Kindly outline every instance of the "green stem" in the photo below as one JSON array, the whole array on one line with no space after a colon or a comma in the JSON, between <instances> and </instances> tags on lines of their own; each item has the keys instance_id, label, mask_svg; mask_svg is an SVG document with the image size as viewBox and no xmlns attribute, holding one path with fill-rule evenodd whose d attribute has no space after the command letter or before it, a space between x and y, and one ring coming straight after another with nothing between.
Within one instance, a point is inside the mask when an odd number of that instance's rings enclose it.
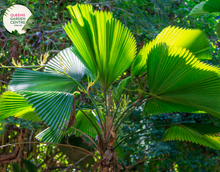
<instances>
[{"instance_id":1,"label":"green stem","mask_svg":"<svg viewBox=\"0 0 220 172\"><path fill-rule=\"evenodd\" d=\"M95 107L97 113L100 123L101 126L104 131L105 131L105 129L103 125L103 119L102 119L100 114L101 114L99 109L96 104L95 100L88 94L90 93L87 94L90 99Z\"/></svg>"},{"instance_id":2,"label":"green stem","mask_svg":"<svg viewBox=\"0 0 220 172\"><path fill-rule=\"evenodd\" d=\"M116 122L115 124L116 124L115 132L117 132L118 129L121 124L128 115L133 111L136 106L138 106L143 103L151 99L151 98L144 101L139 102L140 100L139 99L137 100L125 109L125 110L120 116ZM131 108L132 108L127 114L125 113ZM121 118L121 122L120 120ZM136 104L137 103L139 104Z\"/></svg>"},{"instance_id":3,"label":"green stem","mask_svg":"<svg viewBox=\"0 0 220 172\"><path fill-rule=\"evenodd\" d=\"M108 115L108 111L107 102L106 95L106 91L103 91L104 97L104 103L106 111L107 117ZM104 139L106 135L106 132L109 132L107 131L106 130L107 126L106 128L106 121L104 121L105 128L104 131L104 136L105 134Z\"/></svg>"},{"instance_id":4,"label":"green stem","mask_svg":"<svg viewBox=\"0 0 220 172\"><path fill-rule=\"evenodd\" d=\"M128 113L126 113L127 111L126 112L124 111L125 113L124 113L125 115L123 117L122 120L118 121L118 123L116 123L117 124L115 128L115 133L117 133L117 131L119 128L121 124L124 120L134 110L135 107L132 107L132 109ZM120 117L122 117L120 116ZM126 113L126 114L125 113Z\"/></svg>"},{"instance_id":5,"label":"green stem","mask_svg":"<svg viewBox=\"0 0 220 172\"><path fill-rule=\"evenodd\" d=\"M135 106L135 104L140 100L138 100L136 101L127 107L121 115L120 115L115 124L116 125L115 132L116 132L119 127L119 125L122 123L120 122L119 124L120 119L124 116L124 113L125 115L127 111L134 106Z\"/></svg>"},{"instance_id":6,"label":"green stem","mask_svg":"<svg viewBox=\"0 0 220 172\"><path fill-rule=\"evenodd\" d=\"M115 117L120 106L122 100L127 90L125 89L122 95L123 96L121 96L115 111L113 114L113 121ZM132 84L130 84L125 88L127 88Z\"/></svg>"},{"instance_id":7,"label":"green stem","mask_svg":"<svg viewBox=\"0 0 220 172\"><path fill-rule=\"evenodd\" d=\"M105 150L105 144L102 136L100 132L93 122L85 112L77 105L76 105L79 110L87 117L97 132L101 140L103 145L103 149Z\"/></svg>"},{"instance_id":8,"label":"green stem","mask_svg":"<svg viewBox=\"0 0 220 172\"><path fill-rule=\"evenodd\" d=\"M148 130L150 129L148 127L147 129L143 129L137 132L132 132L134 133L128 134L126 137L125 135L125 139L124 137L121 141L118 142L114 148L114 149L118 146L128 138L143 131Z\"/></svg>"},{"instance_id":9,"label":"green stem","mask_svg":"<svg viewBox=\"0 0 220 172\"><path fill-rule=\"evenodd\" d=\"M103 92L104 96L104 99L106 111L107 116L108 115L108 111L107 100L106 91Z\"/></svg>"}]
</instances>

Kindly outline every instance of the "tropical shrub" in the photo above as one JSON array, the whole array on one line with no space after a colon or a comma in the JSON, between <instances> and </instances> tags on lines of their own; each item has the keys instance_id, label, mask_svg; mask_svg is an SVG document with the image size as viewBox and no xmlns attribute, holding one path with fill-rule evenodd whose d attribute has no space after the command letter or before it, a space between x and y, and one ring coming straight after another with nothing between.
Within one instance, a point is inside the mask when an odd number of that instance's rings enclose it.
<instances>
[{"instance_id":1,"label":"tropical shrub","mask_svg":"<svg viewBox=\"0 0 220 172\"><path fill-rule=\"evenodd\" d=\"M193 8L189 14L189 16L197 16L206 14L215 13L219 13L220 11L220 1L216 0L207 0L209 1L204 1L198 4ZM220 24L219 22L216 26L216 31L219 37L220 37ZM219 20L219 16L215 19Z\"/></svg>"},{"instance_id":2,"label":"tropical shrub","mask_svg":"<svg viewBox=\"0 0 220 172\"><path fill-rule=\"evenodd\" d=\"M120 146L126 139L149 129L147 128L141 129L127 135L119 140L118 132L122 123L126 124L125 118L133 111L140 107L143 115L154 115L177 112L198 113L208 113L218 118L220 114L219 103L220 99L219 74L219 68L202 62L202 60L210 60L211 56L209 44L205 34L199 30L185 29L171 26L164 29L155 39L144 46L136 56L136 41L130 30L118 20L114 18L111 12L93 10L91 5L67 6L72 19L63 27L72 42L73 46L62 51L45 65L43 58L39 68L45 67L44 72L36 71L40 68L34 70L22 69L28 66L18 66L13 75L7 91L1 95L0 104L0 120L12 116L32 121L41 121L49 127L35 137L45 143L60 143L63 137L74 135L84 135L97 151L94 153L79 147L74 147L94 157L97 161L93 166L94 170L105 171L116 171L124 168L117 161L119 156L122 152ZM169 124L163 140L176 140L193 142L216 149L220 149L218 135L220 127L205 124L187 123ZM82 109L80 105L79 96L89 99L92 105ZM117 80L125 71L131 75L124 79L118 84ZM134 97L128 97L126 92L135 92ZM162 127L165 125L159 125L155 127Z\"/></svg>"}]
</instances>

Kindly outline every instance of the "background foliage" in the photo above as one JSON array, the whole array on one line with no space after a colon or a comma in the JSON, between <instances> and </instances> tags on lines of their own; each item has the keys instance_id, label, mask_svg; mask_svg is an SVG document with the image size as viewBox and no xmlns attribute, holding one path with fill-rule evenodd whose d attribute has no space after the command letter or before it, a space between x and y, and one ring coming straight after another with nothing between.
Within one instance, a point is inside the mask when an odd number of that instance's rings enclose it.
<instances>
[{"instance_id":1,"label":"background foliage","mask_svg":"<svg viewBox=\"0 0 220 172\"><path fill-rule=\"evenodd\" d=\"M49 59L56 55L59 51L71 45L70 41L62 28L63 24L70 20L69 16L66 9L66 5L73 5L77 3L90 3L97 9L102 10L113 11L114 17L121 20L132 32L137 40L139 50L146 43L151 40L167 26L172 25L188 28L195 28L203 30L208 36L212 48L213 58L209 63L219 66L220 55L219 50L220 44L215 29L217 14L204 15L200 17L189 17L188 15L191 9L202 0L187 1L179 0L120 0L116 1L80 0L76 1L56 0L19 0L15 1L7 0L0 1L0 5L0 63L9 66L13 66L12 62L12 58L25 65L36 65L42 54L49 52ZM203 114L166 114L146 117L142 118L141 107L132 112L129 116L127 120L129 127L121 125L120 135L122 136L142 128L148 128L147 133L137 135L128 139L123 145L123 152L119 160L125 166L130 170L139 171L214 171L219 168L219 151L208 148L191 143L179 142L161 142L165 129L154 127L159 124L186 122L209 123L219 125L219 121L211 116ZM28 160L28 162L37 167L39 171L58 171L72 169L89 171L90 165L94 163L94 159L87 157L83 159L84 155L76 151L75 157L67 154L72 149L53 146L43 145L32 145L26 144L23 148L23 158ZM34 27L27 33L23 35L14 35L7 32L4 28L2 21L3 14L7 7L14 4L22 4L28 7L34 15L35 23ZM22 140L35 141L34 136L41 130L46 127L40 123L34 123L15 118L9 118L1 121L0 142L3 145L8 143L17 142L21 133L25 134ZM15 69L0 69L0 93L6 90L11 75ZM75 145L83 144L83 148L90 149L87 140L82 136L77 138L73 137L64 139L63 143ZM5 171L9 171L17 168L21 171L22 167L28 169L26 163L13 163L9 161L1 164L0 170ZM13 153L14 147L1 148L0 162L1 156L9 153ZM86 95L81 95L80 99L81 106L88 107L90 102L83 97ZM120 78L122 79L129 75L129 70ZM129 97L134 97L135 93L130 93Z\"/></svg>"}]
</instances>

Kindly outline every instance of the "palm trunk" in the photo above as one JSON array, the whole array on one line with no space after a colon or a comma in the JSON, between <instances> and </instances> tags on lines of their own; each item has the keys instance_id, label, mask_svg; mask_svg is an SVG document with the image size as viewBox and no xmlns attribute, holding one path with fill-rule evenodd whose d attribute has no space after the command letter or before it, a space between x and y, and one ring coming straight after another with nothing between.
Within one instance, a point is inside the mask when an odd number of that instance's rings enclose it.
<instances>
[{"instance_id":1,"label":"palm trunk","mask_svg":"<svg viewBox=\"0 0 220 172\"><path fill-rule=\"evenodd\" d=\"M100 138L98 138L98 149L101 157L100 161L97 161L94 165L94 170L96 170L99 166L99 172L115 172L120 171L121 167L121 165L117 162L118 158L113 147L113 146L115 143L117 136L114 132L113 119L112 117L108 116L106 121L106 125L103 126L106 126L106 133L102 132L103 138L105 145L105 149L102 143Z\"/></svg>"}]
</instances>

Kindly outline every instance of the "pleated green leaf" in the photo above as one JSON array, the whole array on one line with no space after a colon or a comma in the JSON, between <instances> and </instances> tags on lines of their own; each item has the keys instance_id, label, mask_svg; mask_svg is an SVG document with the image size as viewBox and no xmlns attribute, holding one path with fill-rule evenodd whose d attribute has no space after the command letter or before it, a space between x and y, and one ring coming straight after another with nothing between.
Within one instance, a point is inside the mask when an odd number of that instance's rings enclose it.
<instances>
[{"instance_id":1,"label":"pleated green leaf","mask_svg":"<svg viewBox=\"0 0 220 172\"><path fill-rule=\"evenodd\" d=\"M177 124L173 126L170 127L166 132L164 136L164 141L173 141L171 140L187 141L192 142L198 144L212 148L220 150L220 128L219 126L215 126L204 124L190 123L186 123L184 124Z\"/></svg>"},{"instance_id":2,"label":"pleated green leaf","mask_svg":"<svg viewBox=\"0 0 220 172\"><path fill-rule=\"evenodd\" d=\"M99 75L99 83L105 91L110 85L127 69L129 68L135 56L136 52L136 44L135 39L131 32L119 21L113 18L112 17L112 13L108 12L98 11L93 12L92 5L78 5L73 6L69 6L67 7L71 15L72 19L71 23L65 24L64 29L71 40L74 46L73 51L78 57L88 70L88 74L94 79Z\"/></svg>"},{"instance_id":3,"label":"pleated green leaf","mask_svg":"<svg viewBox=\"0 0 220 172\"><path fill-rule=\"evenodd\" d=\"M19 91L23 90L28 91L58 91L69 92L71 93L75 91L78 87L78 86L74 80L64 75L58 74L54 74L41 72L24 69L20 68L16 69L12 77L12 80L9 85L9 89L12 91Z\"/></svg>"},{"instance_id":4,"label":"pleated green leaf","mask_svg":"<svg viewBox=\"0 0 220 172\"><path fill-rule=\"evenodd\" d=\"M73 94L66 93L62 92L57 92L41 91L37 92L31 91L20 91L19 94L25 97L29 103L29 104L34 105L31 107L35 108L35 111L44 123L51 127L53 129L59 130L63 130L66 129L70 117L73 100Z\"/></svg>"},{"instance_id":5,"label":"pleated green leaf","mask_svg":"<svg viewBox=\"0 0 220 172\"><path fill-rule=\"evenodd\" d=\"M85 115L80 111L78 111L75 117L76 119L76 121L74 125L72 126L73 128L70 127L67 131L67 133L63 132L59 130L54 130L49 127L41 132L36 136L37 139L43 142L58 143L62 140L62 138L68 134L69 136L75 134L77 137L84 134L74 129L75 128L90 136L90 137L95 138L98 134L94 127ZM95 112L94 112L91 110L84 110L85 113L89 116L92 121L100 131L101 133L101 130L98 124L98 121Z\"/></svg>"},{"instance_id":6,"label":"pleated green leaf","mask_svg":"<svg viewBox=\"0 0 220 172\"><path fill-rule=\"evenodd\" d=\"M216 117L220 118L220 85L219 68L206 64L200 61L191 53L185 49L174 47L170 47L163 43L164 44L159 44L154 47L149 54L147 62L147 77L149 88L149 92L151 99L146 102L147 111L153 114L173 112L190 112L198 110L204 111Z\"/></svg>"},{"instance_id":7,"label":"pleated green leaf","mask_svg":"<svg viewBox=\"0 0 220 172\"><path fill-rule=\"evenodd\" d=\"M159 114L172 113L176 112L180 112L197 113L207 113L205 112L196 108L185 105L180 104L173 102L168 102L163 100L151 99L146 102L145 105L143 109L143 113L144 115L149 114L154 114L152 115Z\"/></svg>"},{"instance_id":8,"label":"pleated green leaf","mask_svg":"<svg viewBox=\"0 0 220 172\"><path fill-rule=\"evenodd\" d=\"M56 56L48 62L45 68L45 72L50 73L57 74L57 71L61 73L63 73L67 72L69 76L70 76L74 79L79 82L83 77L84 75L85 67L78 58L72 51L71 48L67 48L63 50Z\"/></svg>"},{"instance_id":9,"label":"pleated green leaf","mask_svg":"<svg viewBox=\"0 0 220 172\"><path fill-rule=\"evenodd\" d=\"M63 137L64 137L64 133L59 130L54 130L49 127L48 128L44 130L35 136L35 138L43 142L50 143L60 143Z\"/></svg>"},{"instance_id":10,"label":"pleated green leaf","mask_svg":"<svg viewBox=\"0 0 220 172\"><path fill-rule=\"evenodd\" d=\"M173 46L185 48L192 52L198 59L203 60L209 60L211 59L211 55L210 46L205 34L201 31L199 30L185 29L176 27L172 27L170 26L166 28L155 38L155 39L147 44L142 48L134 61L133 65L132 66L132 74L136 76L139 75L143 74L147 72L147 68L146 61L152 48L157 44L164 42L169 46Z\"/></svg>"},{"instance_id":11,"label":"pleated green leaf","mask_svg":"<svg viewBox=\"0 0 220 172\"><path fill-rule=\"evenodd\" d=\"M59 54L49 61L47 65L46 64L45 72L48 72L47 73L35 71L24 69L19 69L21 68L16 69L12 77L12 81L10 83L10 87L9 87L11 91L19 91L23 90L28 91L52 91L69 92L71 93L75 91L78 87L77 82L81 81L84 75L85 68L84 66L78 58L71 50L72 49L69 48L62 50ZM70 78L64 74L66 73L72 78Z\"/></svg>"},{"instance_id":12,"label":"pleated green leaf","mask_svg":"<svg viewBox=\"0 0 220 172\"><path fill-rule=\"evenodd\" d=\"M28 120L38 122L42 120L36 115L36 112L34 112L34 108L32 108L32 104L31 106L28 101L22 96L13 92L7 91L0 96L0 120L2 120L11 116L12 116Z\"/></svg>"}]
</instances>

